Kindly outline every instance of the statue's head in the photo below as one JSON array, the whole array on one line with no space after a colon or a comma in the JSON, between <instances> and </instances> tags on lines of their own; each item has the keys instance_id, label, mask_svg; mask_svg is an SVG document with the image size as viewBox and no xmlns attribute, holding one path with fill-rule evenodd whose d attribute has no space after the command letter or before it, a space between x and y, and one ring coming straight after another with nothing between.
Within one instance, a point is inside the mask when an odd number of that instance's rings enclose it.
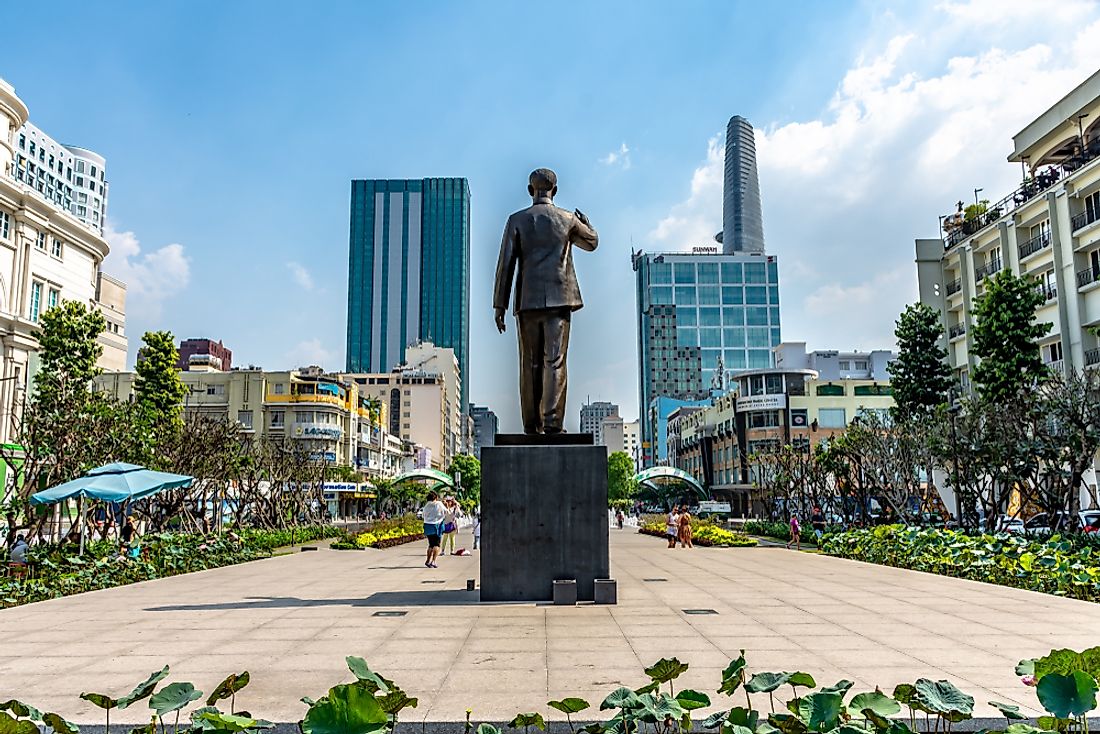
<instances>
[{"instance_id":1,"label":"statue's head","mask_svg":"<svg viewBox=\"0 0 1100 734\"><path fill-rule=\"evenodd\" d=\"M539 168L530 173L528 189L530 195L534 198L538 198L541 196L547 196L553 199L557 191L557 177L554 171L547 168Z\"/></svg>"}]
</instances>

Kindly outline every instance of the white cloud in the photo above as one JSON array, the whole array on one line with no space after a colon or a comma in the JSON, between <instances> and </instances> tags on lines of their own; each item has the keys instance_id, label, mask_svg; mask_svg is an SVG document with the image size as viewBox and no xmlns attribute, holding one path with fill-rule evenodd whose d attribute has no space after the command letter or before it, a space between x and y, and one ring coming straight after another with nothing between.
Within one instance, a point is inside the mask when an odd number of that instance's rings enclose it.
<instances>
[{"instance_id":1,"label":"white cloud","mask_svg":"<svg viewBox=\"0 0 1100 734\"><path fill-rule=\"evenodd\" d=\"M168 244L149 252L143 252L140 242L133 231L118 231L110 219L105 228L104 235L110 247L110 252L104 263L104 270L123 281L127 287L127 310L132 322L152 321L160 317L163 302L182 292L188 286L190 274L190 263L183 246L177 243Z\"/></svg>"},{"instance_id":2,"label":"white cloud","mask_svg":"<svg viewBox=\"0 0 1100 734\"><path fill-rule=\"evenodd\" d=\"M599 159L599 162L608 166L618 166L624 170L631 168L630 149L624 141L617 150L609 152L607 155Z\"/></svg>"},{"instance_id":3,"label":"white cloud","mask_svg":"<svg viewBox=\"0 0 1100 734\"><path fill-rule=\"evenodd\" d=\"M1100 5L1072 1L1058 6L1014 0L975 0L942 4L868 42L867 49L840 79L830 102L816 118L761 125L756 132L767 250L779 257L783 296L784 339L815 341L821 348L884 347L890 343L858 343L865 339L890 339L894 320L906 301L916 298L912 240L938 234L937 215L949 212L957 199L969 200L978 186L992 201L1008 194L1019 179L1020 167L1005 162L1012 149L1012 136L1100 67ZM704 242L720 228L724 140L720 135L708 141L706 159L693 171L690 195L657 221L649 236L680 250Z\"/></svg>"},{"instance_id":4,"label":"white cloud","mask_svg":"<svg viewBox=\"0 0 1100 734\"><path fill-rule=\"evenodd\" d=\"M332 361L335 356L334 352L323 345L320 339L315 338L298 342L286 355L287 366L294 368L316 365L333 369Z\"/></svg>"},{"instance_id":5,"label":"white cloud","mask_svg":"<svg viewBox=\"0 0 1100 734\"><path fill-rule=\"evenodd\" d=\"M312 291L314 288L314 280L309 270L299 263L291 261L286 263L287 268L291 271L292 277L299 287L307 291Z\"/></svg>"}]
</instances>

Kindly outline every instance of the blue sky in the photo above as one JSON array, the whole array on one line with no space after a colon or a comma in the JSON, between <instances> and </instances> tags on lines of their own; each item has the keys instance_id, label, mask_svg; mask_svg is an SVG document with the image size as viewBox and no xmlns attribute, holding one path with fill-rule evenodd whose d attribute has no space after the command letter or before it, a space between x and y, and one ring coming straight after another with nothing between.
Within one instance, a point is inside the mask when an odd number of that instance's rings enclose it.
<instances>
[{"instance_id":1,"label":"blue sky","mask_svg":"<svg viewBox=\"0 0 1100 734\"><path fill-rule=\"evenodd\" d=\"M234 362L279 369L310 363L342 370L345 338L349 181L356 177L467 176L472 190L471 397L496 409L506 430L517 429L514 330L501 337L493 330L489 294L501 228L508 213L526 205L525 177L534 166L550 166L559 173L561 206L583 208L602 235L598 253L576 256L586 307L575 319L571 352L570 424L585 396L619 402L627 418L637 415L636 337L630 247L672 251L704 243L720 226L720 137L730 114L742 114L757 126L767 245L779 257L784 338L819 348L890 347L893 318L915 295L912 239L936 234L936 217L978 185L999 199L1019 173L1005 162L1013 134L1100 66L1096 4L1071 1L1052 6L1018 0L936 3L565 2L538 6L507 2L327 3L234 2L52 3L48 14L25 19L43 32L9 34L0 71L30 107L32 120L57 139L95 149L108 159L112 253L105 269L131 282L128 327L133 353L145 329L169 328L179 337L218 337L234 350Z\"/></svg>"}]
</instances>

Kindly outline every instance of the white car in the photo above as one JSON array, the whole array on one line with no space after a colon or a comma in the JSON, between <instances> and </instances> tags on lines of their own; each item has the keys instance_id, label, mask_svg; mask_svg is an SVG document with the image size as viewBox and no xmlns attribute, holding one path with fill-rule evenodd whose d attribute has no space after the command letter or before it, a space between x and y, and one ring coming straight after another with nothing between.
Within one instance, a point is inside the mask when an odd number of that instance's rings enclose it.
<instances>
[{"instance_id":1,"label":"white car","mask_svg":"<svg viewBox=\"0 0 1100 734\"><path fill-rule=\"evenodd\" d=\"M1024 521L1016 517L1002 516L998 519L997 526L997 532L1021 535L1025 534L1026 530Z\"/></svg>"}]
</instances>

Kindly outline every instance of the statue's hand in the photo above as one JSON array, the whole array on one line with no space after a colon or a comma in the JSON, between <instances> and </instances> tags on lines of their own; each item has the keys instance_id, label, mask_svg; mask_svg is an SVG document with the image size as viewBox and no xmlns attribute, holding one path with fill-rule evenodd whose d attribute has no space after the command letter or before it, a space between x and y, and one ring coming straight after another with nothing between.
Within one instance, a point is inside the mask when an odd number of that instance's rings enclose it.
<instances>
[{"instance_id":1,"label":"statue's hand","mask_svg":"<svg viewBox=\"0 0 1100 734\"><path fill-rule=\"evenodd\" d=\"M587 226L591 227L590 221L584 213L578 209L575 209L575 215L581 222Z\"/></svg>"},{"instance_id":2,"label":"statue's hand","mask_svg":"<svg viewBox=\"0 0 1100 734\"><path fill-rule=\"evenodd\" d=\"M506 331L505 316L505 309L496 308L495 311L495 323L499 333L503 333Z\"/></svg>"}]
</instances>

